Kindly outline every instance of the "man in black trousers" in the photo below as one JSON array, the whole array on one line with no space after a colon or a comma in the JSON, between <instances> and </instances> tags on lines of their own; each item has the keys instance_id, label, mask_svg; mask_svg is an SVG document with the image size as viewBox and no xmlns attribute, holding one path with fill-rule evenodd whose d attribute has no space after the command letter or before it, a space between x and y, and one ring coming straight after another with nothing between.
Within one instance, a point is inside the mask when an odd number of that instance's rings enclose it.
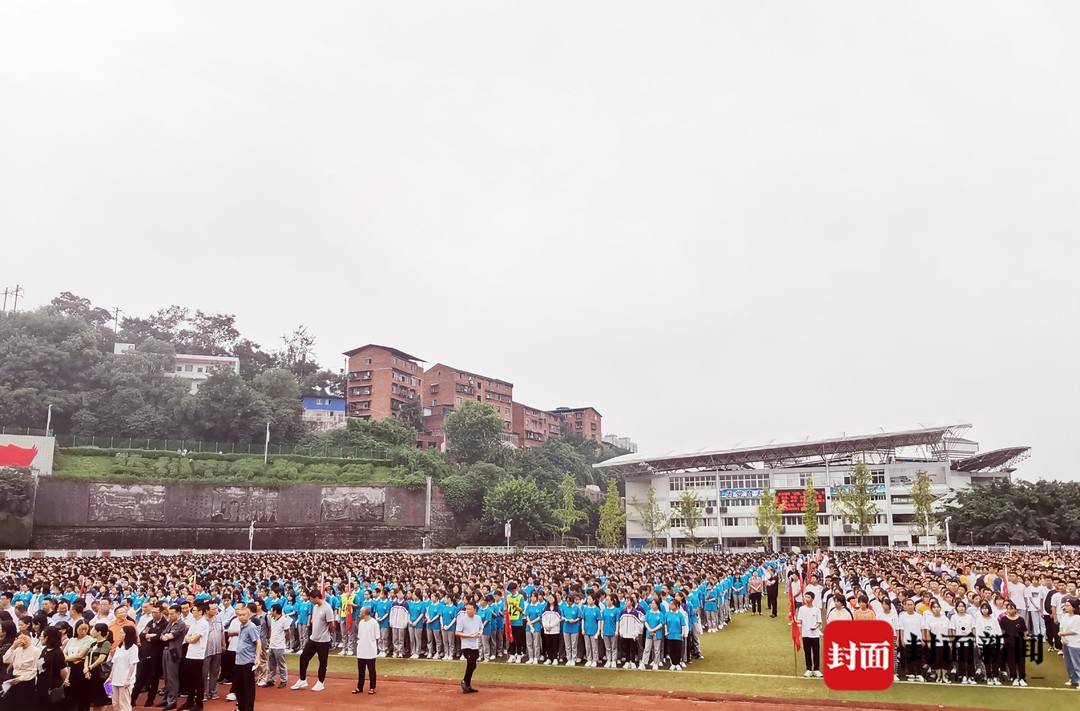
<instances>
[{"instance_id":1,"label":"man in black trousers","mask_svg":"<svg viewBox=\"0 0 1080 711\"><path fill-rule=\"evenodd\" d=\"M161 639L161 635L166 629L168 622L159 607L154 606L149 613L150 619L139 633L139 661L131 699L132 706L136 705L139 695L145 691L148 695L144 705L148 707L152 706L156 698L162 674L162 660L165 644Z\"/></svg>"},{"instance_id":2,"label":"man in black trousers","mask_svg":"<svg viewBox=\"0 0 1080 711\"><path fill-rule=\"evenodd\" d=\"M777 617L778 589L779 574L775 570L767 569L767 576L765 586L767 602L770 612L770 617L774 618Z\"/></svg>"}]
</instances>

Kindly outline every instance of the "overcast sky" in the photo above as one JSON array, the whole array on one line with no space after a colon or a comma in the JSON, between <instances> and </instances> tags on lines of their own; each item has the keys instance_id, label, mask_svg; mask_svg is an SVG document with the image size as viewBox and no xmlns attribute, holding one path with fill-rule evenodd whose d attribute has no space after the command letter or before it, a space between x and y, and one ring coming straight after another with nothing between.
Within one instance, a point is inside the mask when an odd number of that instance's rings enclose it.
<instances>
[{"instance_id":1,"label":"overcast sky","mask_svg":"<svg viewBox=\"0 0 1080 711\"><path fill-rule=\"evenodd\" d=\"M267 346L301 322L314 331L323 363L340 368L342 351L371 341L515 383L515 399L539 407L594 405L604 416L604 431L632 436L645 452L752 444L966 421L984 449L1021 444L1034 447L1022 477L1076 478L1080 239L1080 5L1073 2L504 2L8 2L0 6L0 286L23 285L31 307L66 289L134 315L173 303L236 314L242 331Z\"/></svg>"}]
</instances>

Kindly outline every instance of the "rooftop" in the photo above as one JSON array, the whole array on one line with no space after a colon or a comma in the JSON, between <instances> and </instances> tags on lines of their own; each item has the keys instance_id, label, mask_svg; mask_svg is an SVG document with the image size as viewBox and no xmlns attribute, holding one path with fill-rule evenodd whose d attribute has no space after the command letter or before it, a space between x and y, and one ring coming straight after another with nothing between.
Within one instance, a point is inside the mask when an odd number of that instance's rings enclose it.
<instances>
[{"instance_id":1,"label":"rooftop","mask_svg":"<svg viewBox=\"0 0 1080 711\"><path fill-rule=\"evenodd\" d=\"M457 368L440 362L435 364L428 368L426 372L429 372L438 367L442 367L454 372L464 374L472 377L513 387L513 383L503 380Z\"/></svg>"},{"instance_id":2,"label":"rooftop","mask_svg":"<svg viewBox=\"0 0 1080 711\"><path fill-rule=\"evenodd\" d=\"M350 357L359 353L368 348L379 348L390 352L396 356L408 360L415 361L421 363L426 362L424 360L395 348L376 344L369 344L347 351L343 354Z\"/></svg>"},{"instance_id":3,"label":"rooftop","mask_svg":"<svg viewBox=\"0 0 1080 711\"><path fill-rule=\"evenodd\" d=\"M970 425L957 424L945 426L841 437L774 445L770 444L743 448L704 450L689 452L669 452L654 456L631 454L616 457L594 465L597 469L608 469L617 474L638 474L652 471L744 465L759 463L773 465L805 457L826 457L895 449L901 447L939 445L946 436L967 429Z\"/></svg>"}]
</instances>

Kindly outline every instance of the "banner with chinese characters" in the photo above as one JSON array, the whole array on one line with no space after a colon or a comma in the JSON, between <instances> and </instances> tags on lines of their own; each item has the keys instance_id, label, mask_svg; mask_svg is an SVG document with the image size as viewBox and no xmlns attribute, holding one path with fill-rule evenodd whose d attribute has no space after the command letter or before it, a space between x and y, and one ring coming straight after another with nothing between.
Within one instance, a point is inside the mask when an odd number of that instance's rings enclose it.
<instances>
[{"instance_id":1,"label":"banner with chinese characters","mask_svg":"<svg viewBox=\"0 0 1080 711\"><path fill-rule=\"evenodd\" d=\"M883 484L872 484L867 487L868 491L871 495L885 495L886 491L886 486ZM834 485L831 490L831 494L833 497L837 497L851 489L851 485Z\"/></svg>"}]
</instances>

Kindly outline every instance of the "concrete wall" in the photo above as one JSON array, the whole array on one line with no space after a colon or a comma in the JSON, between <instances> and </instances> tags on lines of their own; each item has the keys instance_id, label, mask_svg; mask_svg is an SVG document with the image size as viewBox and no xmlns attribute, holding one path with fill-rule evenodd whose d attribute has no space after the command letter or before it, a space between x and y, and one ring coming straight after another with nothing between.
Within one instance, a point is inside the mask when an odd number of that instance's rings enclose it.
<instances>
[{"instance_id":1,"label":"concrete wall","mask_svg":"<svg viewBox=\"0 0 1080 711\"><path fill-rule=\"evenodd\" d=\"M426 529L426 492L382 485L295 485L279 487L196 484L126 484L42 478L37 492L32 545L38 548L80 547L151 548L242 548L247 545L250 522L256 521L254 548L419 547L423 536L431 536L431 543L439 543L452 526L452 516L443 503L441 489L433 486L431 530Z\"/></svg>"}]
</instances>

